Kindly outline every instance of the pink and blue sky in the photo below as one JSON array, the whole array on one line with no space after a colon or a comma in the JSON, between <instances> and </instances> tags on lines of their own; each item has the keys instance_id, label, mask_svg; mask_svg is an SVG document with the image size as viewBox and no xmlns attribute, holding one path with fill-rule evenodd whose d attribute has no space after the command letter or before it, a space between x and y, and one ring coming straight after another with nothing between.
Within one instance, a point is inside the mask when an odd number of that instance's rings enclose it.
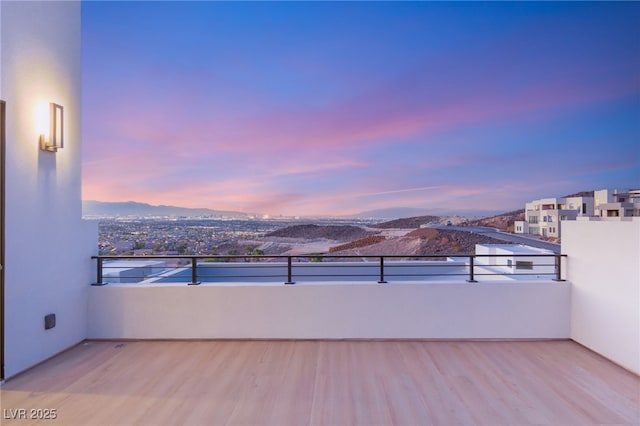
<instances>
[{"instance_id":1,"label":"pink and blue sky","mask_svg":"<svg viewBox=\"0 0 640 426\"><path fill-rule=\"evenodd\" d=\"M104 201L135 201L276 215L340 215L393 207L408 207L454 211L505 211L523 207L526 200L594 189L640 187L640 3L271 2L83 2L83 198Z\"/></svg>"}]
</instances>

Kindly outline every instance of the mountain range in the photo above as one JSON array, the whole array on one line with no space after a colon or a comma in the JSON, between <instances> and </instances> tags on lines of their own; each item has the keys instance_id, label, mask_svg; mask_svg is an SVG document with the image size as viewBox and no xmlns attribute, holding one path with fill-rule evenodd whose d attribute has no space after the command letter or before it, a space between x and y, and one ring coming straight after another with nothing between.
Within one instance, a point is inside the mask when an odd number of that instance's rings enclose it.
<instances>
[{"instance_id":1,"label":"mountain range","mask_svg":"<svg viewBox=\"0 0 640 426\"><path fill-rule=\"evenodd\" d=\"M100 217L102 218L113 217L206 217L218 218L219 217L233 217L242 218L251 216L245 213L234 211L215 210L204 208L191 208L163 205L154 205L143 203L130 201L124 202L106 202L91 200L83 200L82 204L84 217Z\"/></svg>"},{"instance_id":2,"label":"mountain range","mask_svg":"<svg viewBox=\"0 0 640 426\"><path fill-rule=\"evenodd\" d=\"M218 218L225 217L242 218L260 216L260 215L235 211L217 210L205 208L192 208L164 205L153 205L145 203L131 201L123 202L107 202L91 200L83 200L83 217L111 218L124 217L203 217ZM470 216L490 216L500 212L496 211L455 211L443 209L429 209L402 207L366 211L342 217L352 219L364 218L371 219L392 219L430 215L445 216L459 215Z\"/></svg>"},{"instance_id":3,"label":"mountain range","mask_svg":"<svg viewBox=\"0 0 640 426\"><path fill-rule=\"evenodd\" d=\"M412 217L427 216L452 216L483 217L499 214L501 210L492 211L480 210L458 210L439 208L422 208L400 207L391 208L372 210L361 212L347 217L352 218L390 219L396 219Z\"/></svg>"}]
</instances>

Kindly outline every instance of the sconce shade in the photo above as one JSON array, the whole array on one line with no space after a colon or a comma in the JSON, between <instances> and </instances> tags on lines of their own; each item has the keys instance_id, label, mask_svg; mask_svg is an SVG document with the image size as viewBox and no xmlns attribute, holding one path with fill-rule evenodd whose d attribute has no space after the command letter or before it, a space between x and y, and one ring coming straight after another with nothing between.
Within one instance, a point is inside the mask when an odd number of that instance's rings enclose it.
<instances>
[{"instance_id":1,"label":"sconce shade","mask_svg":"<svg viewBox=\"0 0 640 426\"><path fill-rule=\"evenodd\" d=\"M40 149L51 152L57 152L57 150L63 148L64 144L64 125L63 106L54 103L50 103L49 122L49 140L47 141L45 135L40 135Z\"/></svg>"}]
</instances>

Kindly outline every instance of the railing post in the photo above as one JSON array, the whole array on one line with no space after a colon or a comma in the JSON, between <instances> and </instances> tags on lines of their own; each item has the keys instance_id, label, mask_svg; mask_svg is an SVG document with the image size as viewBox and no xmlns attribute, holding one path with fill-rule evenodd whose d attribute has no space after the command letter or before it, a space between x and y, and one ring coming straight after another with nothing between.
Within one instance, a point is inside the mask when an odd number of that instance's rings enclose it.
<instances>
[{"instance_id":1,"label":"railing post","mask_svg":"<svg viewBox=\"0 0 640 426\"><path fill-rule=\"evenodd\" d=\"M103 259L99 257L96 257L97 263L97 270L96 268L97 273L96 277L98 281L94 284L91 285L98 286L103 286L107 284L103 282Z\"/></svg>"},{"instance_id":2,"label":"railing post","mask_svg":"<svg viewBox=\"0 0 640 426\"><path fill-rule=\"evenodd\" d=\"M555 256L555 260L556 278L552 280L555 281L566 281L562 279L561 264L562 261L561 254L556 254Z\"/></svg>"},{"instance_id":3,"label":"railing post","mask_svg":"<svg viewBox=\"0 0 640 426\"><path fill-rule=\"evenodd\" d=\"M472 255L468 257L470 261L469 266L470 270L469 271L469 279L466 281L471 283L475 283L477 282L474 278L474 255Z\"/></svg>"},{"instance_id":4,"label":"railing post","mask_svg":"<svg viewBox=\"0 0 640 426\"><path fill-rule=\"evenodd\" d=\"M382 256L380 256L380 278L378 282L378 283L382 284L383 283L387 283L384 276L384 257Z\"/></svg>"},{"instance_id":5,"label":"railing post","mask_svg":"<svg viewBox=\"0 0 640 426\"><path fill-rule=\"evenodd\" d=\"M292 258L293 257L289 256L287 258L287 280L284 284L288 285L292 284L296 284L295 283L292 279Z\"/></svg>"},{"instance_id":6,"label":"railing post","mask_svg":"<svg viewBox=\"0 0 640 426\"><path fill-rule=\"evenodd\" d=\"M190 285L198 285L202 283L198 281L197 280L197 258L192 256L191 261L192 262L191 269L191 282L187 284Z\"/></svg>"}]
</instances>

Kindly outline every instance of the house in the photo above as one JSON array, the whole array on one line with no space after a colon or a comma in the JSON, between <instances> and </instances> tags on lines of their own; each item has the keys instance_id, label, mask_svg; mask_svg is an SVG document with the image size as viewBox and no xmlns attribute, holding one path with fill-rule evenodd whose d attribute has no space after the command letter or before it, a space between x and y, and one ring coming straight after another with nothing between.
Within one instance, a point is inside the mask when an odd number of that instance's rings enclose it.
<instances>
[{"instance_id":1,"label":"house","mask_svg":"<svg viewBox=\"0 0 640 426\"><path fill-rule=\"evenodd\" d=\"M515 233L539 235L545 237L549 237L560 238L561 228L560 222L566 220L574 220L580 216L594 216L594 197L578 196L576 197L545 198L526 203L525 210L525 221L515 221L514 227Z\"/></svg>"},{"instance_id":2,"label":"house","mask_svg":"<svg viewBox=\"0 0 640 426\"><path fill-rule=\"evenodd\" d=\"M604 217L621 217L640 216L640 190L633 190L623 191L604 189L594 192L595 204L595 216Z\"/></svg>"}]
</instances>

